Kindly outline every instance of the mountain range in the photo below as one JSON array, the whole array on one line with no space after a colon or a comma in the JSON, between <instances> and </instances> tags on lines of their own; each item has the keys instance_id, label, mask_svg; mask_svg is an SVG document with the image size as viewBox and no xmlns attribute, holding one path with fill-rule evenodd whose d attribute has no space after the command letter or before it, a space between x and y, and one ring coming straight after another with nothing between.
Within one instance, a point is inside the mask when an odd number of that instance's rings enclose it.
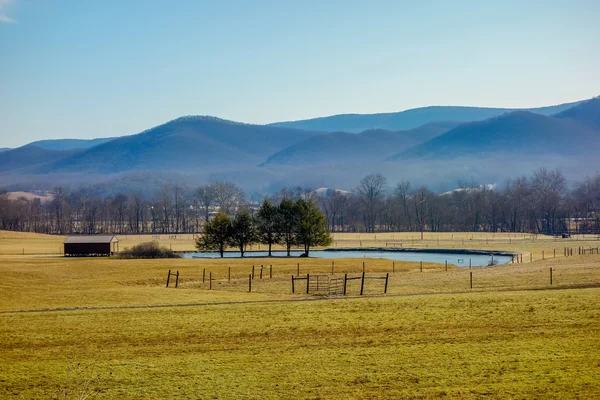
<instances>
[{"instance_id":1,"label":"mountain range","mask_svg":"<svg viewBox=\"0 0 600 400\"><path fill-rule=\"evenodd\" d=\"M478 173L478 161L464 161L499 155L517 164L529 159L546 160L553 155L566 160L577 160L590 156L595 157L600 136L600 97L590 100L526 110L466 107L428 107L395 113L364 115L350 114L300 121L261 125L239 123L206 116L183 117L130 136L87 140L69 139L37 141L21 147L0 152L0 187L30 177L48 177L78 174L92 174L104 176L121 173L146 172L197 174L227 178L236 177L254 182L275 181L285 184L294 170L294 180L302 179L310 183L333 186L337 182L323 182L323 176L333 179L344 177L344 181L356 179L358 174L376 171L400 173L409 164L431 160L443 160L447 164L453 160L462 159L460 166Z\"/></svg>"},{"instance_id":2,"label":"mountain range","mask_svg":"<svg viewBox=\"0 0 600 400\"><path fill-rule=\"evenodd\" d=\"M343 114L325 117L303 120L273 123L272 126L302 129L314 131L330 132L341 131L357 133L369 129L404 130L416 128L431 122L445 121L460 122L469 122L483 120L514 111L526 111L543 115L553 115L569 109L581 103L581 101L551 106L526 109L495 108L456 106L432 106L412 109L400 112L369 114Z\"/></svg>"}]
</instances>

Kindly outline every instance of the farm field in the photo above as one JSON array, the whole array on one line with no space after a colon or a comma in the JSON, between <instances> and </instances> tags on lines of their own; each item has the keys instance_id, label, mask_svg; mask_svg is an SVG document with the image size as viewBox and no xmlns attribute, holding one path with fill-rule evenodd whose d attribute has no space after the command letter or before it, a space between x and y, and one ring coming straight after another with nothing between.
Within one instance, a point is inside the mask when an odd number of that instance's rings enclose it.
<instances>
[{"instance_id":1,"label":"farm field","mask_svg":"<svg viewBox=\"0 0 600 400\"><path fill-rule=\"evenodd\" d=\"M431 263L422 264L378 259L314 259L301 258L125 260L101 258L82 259L27 255L0 255L0 393L0 398L76 398L84 382L100 398L114 399L165 398L484 398L597 398L600 394L600 306L600 255L557 256L526 263L468 269ZM364 265L366 276L389 276L387 295L383 295L383 280L366 280L364 297L359 297L359 281L349 282L348 295L327 297L325 292L307 294L301 282L291 294L291 276L298 272L327 279L361 275ZM6 249L19 243L23 246L60 245L62 237L0 232L0 241ZM523 253L550 248L551 243L593 246L594 242L572 239L550 240L521 243ZM179 288L165 287L168 270L179 271ZM253 264L255 275L247 292ZM550 285L550 267L554 278Z\"/></svg>"},{"instance_id":2,"label":"farm field","mask_svg":"<svg viewBox=\"0 0 600 400\"><path fill-rule=\"evenodd\" d=\"M461 232L447 233L425 232L422 241L418 232L395 233L333 233L333 244L329 247L344 248L378 247L385 248L432 248L490 250L517 252L524 254L523 262L529 262L528 256L531 252L534 260L553 257L554 250L559 257L565 247L591 247L595 248L600 246L600 235L573 235L567 239L558 238L553 236L512 233ZM62 244L67 236L0 231L0 255L61 255L63 250ZM155 241L174 251L195 251L194 240L197 235L192 234L154 235L116 235L119 240L119 250L125 250L141 242ZM248 247L248 250L266 250L266 246L258 244ZM274 246L273 249L283 250L282 246Z\"/></svg>"}]
</instances>

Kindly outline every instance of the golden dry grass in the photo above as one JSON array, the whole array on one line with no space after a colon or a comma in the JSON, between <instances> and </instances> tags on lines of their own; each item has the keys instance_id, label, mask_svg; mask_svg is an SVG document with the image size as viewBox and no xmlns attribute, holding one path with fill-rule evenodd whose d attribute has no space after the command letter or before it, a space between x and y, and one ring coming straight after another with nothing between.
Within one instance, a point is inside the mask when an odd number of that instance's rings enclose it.
<instances>
[{"instance_id":1,"label":"golden dry grass","mask_svg":"<svg viewBox=\"0 0 600 400\"><path fill-rule=\"evenodd\" d=\"M558 257L562 256L564 247L573 248L575 252L579 247L588 248L600 248L600 237L596 235L575 235L567 239L544 235L501 233L470 232L450 233L424 233L424 239L420 241L420 233L409 232L372 234L362 233L333 233L333 247L341 248L348 247L354 248L369 247L394 248L394 247L411 248L494 250L522 253L524 262L534 261L544 258ZM65 236L0 231L0 255L22 255L62 254ZM160 244L175 251L195 251L194 242L195 234L161 235L118 235L120 250L125 250L139 243L150 241L156 241ZM255 244L247 250L266 250L265 245ZM282 250L282 246L274 246L274 249Z\"/></svg>"},{"instance_id":2,"label":"golden dry grass","mask_svg":"<svg viewBox=\"0 0 600 400\"><path fill-rule=\"evenodd\" d=\"M314 279L319 275L325 291L321 295L327 293L327 280L331 278L359 277L365 264L366 276L389 276L388 294L417 294L534 289L550 288L549 269L553 268L553 288L591 287L600 285L600 255L588 255L579 257L564 257L524 264L511 264L493 267L463 268L448 265L448 271L443 264L423 263L423 273L419 263L393 261L382 259L300 259L296 258L123 260L112 258L66 258L58 256L0 256L0 273L3 278L0 282L0 311L32 309L128 306L258 300L295 299L306 297L305 281L296 282L296 294L291 294L291 275L297 275L300 264L300 275L310 274ZM382 295L384 287L384 280L366 280L365 295ZM165 288L168 270L180 271L179 289ZM360 280L348 281L347 294L352 297L360 293ZM252 293L248 293L248 285L253 265L255 266ZM473 273L473 289L470 288L470 273ZM273 278L270 278L269 266L273 266ZM330 275L334 262L334 275ZM209 280L212 275L212 290ZM171 278L172 287L175 279Z\"/></svg>"},{"instance_id":3,"label":"golden dry grass","mask_svg":"<svg viewBox=\"0 0 600 400\"><path fill-rule=\"evenodd\" d=\"M110 310L0 315L0 398L49 398L68 382L67 373L70 366L80 364L90 368L86 376L100 375L99 398L112 399L168 398L263 399L288 398L324 399L457 398L599 398L600 346L597 339L600 334L599 292L595 288L578 290L466 294L417 297L372 298L329 301L231 305L137 310Z\"/></svg>"},{"instance_id":4,"label":"golden dry grass","mask_svg":"<svg viewBox=\"0 0 600 400\"><path fill-rule=\"evenodd\" d=\"M528 263L469 269L426 263L421 273L418 263L395 262L379 259L334 259L335 277L360 275L364 261L368 275L391 274L387 297L381 296L383 281L367 281L364 298L358 298L358 281L351 281L348 296L328 298L302 293L291 294L290 275L296 274L299 261L301 274L331 276L332 260L286 258L264 259L221 259L122 260L111 258L76 259L57 256L2 255L0 265L0 398L54 398L74 379L66 374L71 369L81 370L84 378L100 375L100 381L92 385L102 399L165 398L309 398L313 399L362 398L598 398L600 394L600 306L600 255L561 257ZM56 237L0 232L0 241L14 240L8 247L57 241ZM180 271L180 288L164 288L168 269ZM522 249L533 252L556 241L521 242ZM260 280L260 265L273 265L274 278L269 280L267 268ZM252 294L246 291L253 263L256 267ZM473 273L474 289L469 288L469 273ZM122 242L135 243L139 238L122 238ZM213 289L209 289L208 276L213 272ZM549 281L549 268L553 268L553 286Z\"/></svg>"}]
</instances>

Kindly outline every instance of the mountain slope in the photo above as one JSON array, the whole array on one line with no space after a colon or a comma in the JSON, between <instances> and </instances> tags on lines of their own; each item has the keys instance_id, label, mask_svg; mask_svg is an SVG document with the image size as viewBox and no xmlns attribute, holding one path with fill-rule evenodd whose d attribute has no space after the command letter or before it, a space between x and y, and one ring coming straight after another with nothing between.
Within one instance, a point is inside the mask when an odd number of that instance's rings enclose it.
<instances>
[{"instance_id":1,"label":"mountain slope","mask_svg":"<svg viewBox=\"0 0 600 400\"><path fill-rule=\"evenodd\" d=\"M172 170L187 171L197 169L210 170L234 168L257 164L270 154L314 135L315 133L291 129L237 123L212 117L182 117L138 134L119 138L91 148L75 155L45 165L37 169L37 173L79 171L109 173L134 170Z\"/></svg>"},{"instance_id":2,"label":"mountain slope","mask_svg":"<svg viewBox=\"0 0 600 400\"><path fill-rule=\"evenodd\" d=\"M19 148L8 150L0 153L0 172L17 170L42 164L55 161L60 159L66 157L76 154L80 150L49 150L31 145L27 145Z\"/></svg>"},{"instance_id":3,"label":"mountain slope","mask_svg":"<svg viewBox=\"0 0 600 400\"><path fill-rule=\"evenodd\" d=\"M483 121L462 124L446 133L389 158L390 162L409 158L448 159L459 157L478 156L484 154L502 153L514 155L525 156L532 154L547 154L574 155L585 154L595 150L588 145L600 139L600 133L573 120L545 116L523 111L517 111Z\"/></svg>"},{"instance_id":4,"label":"mountain slope","mask_svg":"<svg viewBox=\"0 0 600 400\"><path fill-rule=\"evenodd\" d=\"M399 151L406 149L446 132L457 124L449 122L442 122L428 124L412 130L404 131L391 131L378 129L364 131L358 134L343 132L337 132L314 136L271 155L261 166L278 165L291 165L300 166L305 165L359 163L366 161L380 161Z\"/></svg>"},{"instance_id":5,"label":"mountain slope","mask_svg":"<svg viewBox=\"0 0 600 400\"><path fill-rule=\"evenodd\" d=\"M600 130L600 97L596 97L580 104L568 110L562 112L555 115L557 118L574 120L593 129Z\"/></svg>"},{"instance_id":6,"label":"mountain slope","mask_svg":"<svg viewBox=\"0 0 600 400\"><path fill-rule=\"evenodd\" d=\"M39 140L28 144L30 145L49 150L64 150L85 149L93 147L110 141L117 138L114 137L110 138L84 139L61 139Z\"/></svg>"},{"instance_id":7,"label":"mountain slope","mask_svg":"<svg viewBox=\"0 0 600 400\"><path fill-rule=\"evenodd\" d=\"M509 112L517 109L447 106L432 106L428 107L410 109L405 111L392 113L362 114L344 114L304 120L272 123L272 126L284 127L326 132L344 131L357 133L369 129L404 130L418 127L428 123L440 121L469 122L483 120ZM544 115L552 115L569 109L582 102L575 102L552 106L522 110Z\"/></svg>"}]
</instances>

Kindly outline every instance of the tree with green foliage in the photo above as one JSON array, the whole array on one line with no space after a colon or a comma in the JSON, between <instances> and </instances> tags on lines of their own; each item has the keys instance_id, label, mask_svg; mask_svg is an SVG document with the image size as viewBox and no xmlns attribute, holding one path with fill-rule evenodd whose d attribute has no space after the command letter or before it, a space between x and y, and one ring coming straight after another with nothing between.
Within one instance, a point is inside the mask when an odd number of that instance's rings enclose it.
<instances>
[{"instance_id":1,"label":"tree with green foliage","mask_svg":"<svg viewBox=\"0 0 600 400\"><path fill-rule=\"evenodd\" d=\"M286 247L288 258L290 255L291 247L297 243L298 211L296 203L288 197L284 197L281 201L277 210L277 230L279 233L279 243Z\"/></svg>"},{"instance_id":2,"label":"tree with green foliage","mask_svg":"<svg viewBox=\"0 0 600 400\"><path fill-rule=\"evenodd\" d=\"M240 207L237 212L231 224L231 230L229 239L229 243L233 246L237 247L241 253L241 257L243 257L246 246L256 242L257 238L257 235L252 216L249 213L247 207Z\"/></svg>"},{"instance_id":3,"label":"tree with green foliage","mask_svg":"<svg viewBox=\"0 0 600 400\"><path fill-rule=\"evenodd\" d=\"M309 256L310 248L314 246L326 246L332 244L332 238L329 232L326 219L323 214L318 208L314 202L315 201L300 199L296 202L297 216L297 230L296 239L298 244L304 247L304 256Z\"/></svg>"},{"instance_id":4,"label":"tree with green foliage","mask_svg":"<svg viewBox=\"0 0 600 400\"><path fill-rule=\"evenodd\" d=\"M203 230L203 234L201 237L197 238L195 244L197 249L201 251L219 251L221 258L223 258L225 250L230 241L232 230L232 225L228 216L223 213L219 213L214 219L204 224Z\"/></svg>"},{"instance_id":5,"label":"tree with green foliage","mask_svg":"<svg viewBox=\"0 0 600 400\"><path fill-rule=\"evenodd\" d=\"M257 213L255 221L258 235L258 242L268 245L268 256L272 257L272 245L279 242L278 219L278 209L269 199L265 199Z\"/></svg>"}]
</instances>

